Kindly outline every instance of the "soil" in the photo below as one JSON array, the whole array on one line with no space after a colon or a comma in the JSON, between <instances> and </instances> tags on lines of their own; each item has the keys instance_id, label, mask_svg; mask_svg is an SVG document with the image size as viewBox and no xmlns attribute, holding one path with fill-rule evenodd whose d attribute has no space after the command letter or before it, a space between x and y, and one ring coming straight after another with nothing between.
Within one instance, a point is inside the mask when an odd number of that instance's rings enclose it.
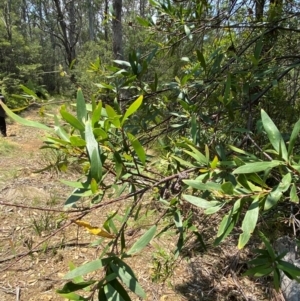
<instances>
[{"instance_id":1,"label":"soil","mask_svg":"<svg viewBox=\"0 0 300 301\"><path fill-rule=\"evenodd\" d=\"M0 138L0 143L9 145L8 151L0 154L0 271L0 301L36 301L65 300L56 293L56 289L62 288L65 281L61 279L68 272L70 261L77 266L97 258L101 252L101 248L90 247L90 243L96 239L74 224L63 228L71 216L66 217L65 213L46 210L48 209L61 211L65 200L72 190L61 183L60 178L75 180L78 176L74 170L59 175L50 170L39 173L35 172L51 162L51 153L40 148L43 144L42 139L45 135L42 131L11 122L8 123L8 138ZM224 246L215 248L209 245L206 253L193 241L187 246L184 253L169 269L173 272L167 273L168 257L158 253L155 246L159 244L172 251L174 243L172 237L166 237L162 240L151 243L142 254L134 257L130 264L140 283L147 293L147 300L173 301L222 300L281 300L280 294L275 294L269 286L269 279L261 280L249 279L241 275L245 268L246 252L239 252L229 239ZM84 217L90 222L100 224L115 207L109 206ZM156 266L154 258L165 258L160 281L154 282L152 280ZM33 120L42 120L38 110L32 110L23 114L25 118ZM205 234L211 228L216 229L217 224L204 222L201 231ZM143 232L141 230L131 237L133 241ZM132 300L141 300L134 295Z\"/></svg>"}]
</instances>

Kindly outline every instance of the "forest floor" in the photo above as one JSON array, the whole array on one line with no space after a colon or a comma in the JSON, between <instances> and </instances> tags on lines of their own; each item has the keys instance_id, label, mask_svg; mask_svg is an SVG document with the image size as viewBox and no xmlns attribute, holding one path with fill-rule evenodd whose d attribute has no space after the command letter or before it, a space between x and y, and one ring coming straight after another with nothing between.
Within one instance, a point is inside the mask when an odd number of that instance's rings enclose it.
<instances>
[{"instance_id":1,"label":"forest floor","mask_svg":"<svg viewBox=\"0 0 300 301\"><path fill-rule=\"evenodd\" d=\"M61 211L65 200L72 190L61 183L60 178L75 180L78 175L74 169L59 175L52 171L36 172L55 159L49 151L41 149L44 132L8 121L8 138L0 138L0 274L0 301L7 301L46 301L65 300L54 291L64 285L62 278L69 269L70 261L77 266L83 263L97 258L101 250L89 245L95 239L75 225L60 230L67 217ZM206 300L210 301L227 300L282 300L280 294L276 294L268 285L268 279L258 280L242 277L247 257L247 250L241 252L236 249L235 242L229 239L220 247L209 246L206 252L197 251L197 247L191 243L182 257L175 262L169 261L168 255L159 251L151 243L141 255L134 257L130 264L142 286L147 291L147 301L189 301ZM84 219L100 225L110 212L115 209L112 206L92 213ZM38 108L23 113L24 118L46 122L44 117L40 117ZM202 225L204 233L206 228L217 228L217 223L208 218ZM173 239L168 238L161 242L166 249L173 249ZM153 273L166 280L153 282ZM159 268L158 260L165 262ZM141 300L134 296L132 300ZM51 212L45 209L58 210Z\"/></svg>"}]
</instances>

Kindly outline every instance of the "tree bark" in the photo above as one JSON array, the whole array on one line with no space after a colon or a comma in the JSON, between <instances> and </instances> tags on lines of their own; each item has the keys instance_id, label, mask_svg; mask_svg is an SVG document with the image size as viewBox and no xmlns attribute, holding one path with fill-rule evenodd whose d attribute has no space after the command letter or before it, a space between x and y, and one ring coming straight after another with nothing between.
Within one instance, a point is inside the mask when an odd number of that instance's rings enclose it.
<instances>
[{"instance_id":1,"label":"tree bark","mask_svg":"<svg viewBox=\"0 0 300 301\"><path fill-rule=\"evenodd\" d=\"M114 0L113 4L114 14L112 23L113 37L113 54L115 59L123 59L123 51L122 30L122 24L121 20L122 10L122 0Z\"/></svg>"}]
</instances>

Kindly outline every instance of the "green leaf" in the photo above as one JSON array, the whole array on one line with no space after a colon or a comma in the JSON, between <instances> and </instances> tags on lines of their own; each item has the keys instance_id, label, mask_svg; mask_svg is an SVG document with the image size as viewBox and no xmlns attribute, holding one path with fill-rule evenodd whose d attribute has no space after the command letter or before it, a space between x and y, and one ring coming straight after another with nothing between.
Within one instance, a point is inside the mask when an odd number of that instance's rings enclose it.
<instances>
[{"instance_id":1,"label":"green leaf","mask_svg":"<svg viewBox=\"0 0 300 301\"><path fill-rule=\"evenodd\" d=\"M76 106L77 112L77 119L82 122L86 122L85 121L87 117L86 105L83 94L81 88L79 88L77 92Z\"/></svg>"},{"instance_id":2,"label":"green leaf","mask_svg":"<svg viewBox=\"0 0 300 301\"><path fill-rule=\"evenodd\" d=\"M25 119L19 116L14 113L0 100L0 103L3 108L8 116L18 123L23 125L26 126L34 127L39 129L49 131L53 131L53 129L48 127L45 125L38 122L33 121Z\"/></svg>"},{"instance_id":3,"label":"green leaf","mask_svg":"<svg viewBox=\"0 0 300 301\"><path fill-rule=\"evenodd\" d=\"M273 272L273 281L275 290L278 292L280 288L280 281L281 277L280 276L280 272L278 268L275 268Z\"/></svg>"},{"instance_id":4,"label":"green leaf","mask_svg":"<svg viewBox=\"0 0 300 301\"><path fill-rule=\"evenodd\" d=\"M86 145L86 141L83 139L79 137L75 136L71 136L70 138L70 142L72 146L77 147L85 147Z\"/></svg>"},{"instance_id":5,"label":"green leaf","mask_svg":"<svg viewBox=\"0 0 300 301\"><path fill-rule=\"evenodd\" d=\"M280 154L285 161L289 160L288 159L288 156L286 146L282 137L281 134L276 126L271 119L264 110L261 110L261 117L263 125L264 128L268 136L269 140L278 154Z\"/></svg>"},{"instance_id":6,"label":"green leaf","mask_svg":"<svg viewBox=\"0 0 300 301\"><path fill-rule=\"evenodd\" d=\"M66 111L63 105L60 111L60 113L63 119L76 129L78 129L80 131L84 131L84 124L80 121L74 116Z\"/></svg>"},{"instance_id":7,"label":"green leaf","mask_svg":"<svg viewBox=\"0 0 300 301\"><path fill-rule=\"evenodd\" d=\"M105 295L108 301L122 301L124 300L110 283L107 283L104 287Z\"/></svg>"},{"instance_id":8,"label":"green leaf","mask_svg":"<svg viewBox=\"0 0 300 301\"><path fill-rule=\"evenodd\" d=\"M264 208L265 211L270 209L274 206L275 206L282 196L283 195L282 191L279 187L279 184L277 187L273 188L271 192L268 195L265 201Z\"/></svg>"},{"instance_id":9,"label":"green leaf","mask_svg":"<svg viewBox=\"0 0 300 301\"><path fill-rule=\"evenodd\" d=\"M288 151L288 155L289 157L292 153L296 140L298 137L299 131L300 133L300 120L298 120L296 124L295 124L291 135L289 140Z\"/></svg>"},{"instance_id":10,"label":"green leaf","mask_svg":"<svg viewBox=\"0 0 300 301\"><path fill-rule=\"evenodd\" d=\"M217 201L207 201L201 198L190 195L183 195L183 197L185 200L198 207L206 209L209 208L222 204L221 202Z\"/></svg>"},{"instance_id":11,"label":"green leaf","mask_svg":"<svg viewBox=\"0 0 300 301\"><path fill-rule=\"evenodd\" d=\"M60 296L69 300L78 301L87 301L90 299L86 298L85 298L72 292L70 293L59 293Z\"/></svg>"},{"instance_id":12,"label":"green leaf","mask_svg":"<svg viewBox=\"0 0 300 301\"><path fill-rule=\"evenodd\" d=\"M194 147L190 145L186 145L192 150L192 152L186 151L188 150L183 150L183 151L191 156L195 159L196 159L197 162L201 164L206 164L204 165L208 164L208 162L205 156Z\"/></svg>"},{"instance_id":13,"label":"green leaf","mask_svg":"<svg viewBox=\"0 0 300 301\"><path fill-rule=\"evenodd\" d=\"M290 200L295 203L299 203L299 198L297 194L297 191L296 186L293 182L290 192Z\"/></svg>"},{"instance_id":14,"label":"green leaf","mask_svg":"<svg viewBox=\"0 0 300 301\"><path fill-rule=\"evenodd\" d=\"M274 161L270 161L264 162L266 161L252 163L248 163L239 167L233 171L233 174L241 174L254 173L258 172L263 171L269 168L273 168L283 164L283 162L282 161L272 160Z\"/></svg>"},{"instance_id":15,"label":"green leaf","mask_svg":"<svg viewBox=\"0 0 300 301\"><path fill-rule=\"evenodd\" d=\"M154 236L156 231L156 225L153 226L136 241L127 253L128 255L132 255L137 253L141 251L151 240Z\"/></svg>"},{"instance_id":16,"label":"green leaf","mask_svg":"<svg viewBox=\"0 0 300 301\"><path fill-rule=\"evenodd\" d=\"M91 178L94 178L98 183L102 178L102 163L100 157L100 148L93 134L93 132L90 120L87 120L85 126L85 134L86 146L89 157L90 163L90 168Z\"/></svg>"},{"instance_id":17,"label":"green leaf","mask_svg":"<svg viewBox=\"0 0 300 301\"><path fill-rule=\"evenodd\" d=\"M79 276L82 276L95 271L103 267L108 264L112 259L113 261L113 256L112 258L108 258L95 260L82 265L67 273L64 277L64 279L72 279Z\"/></svg>"},{"instance_id":18,"label":"green leaf","mask_svg":"<svg viewBox=\"0 0 300 301\"><path fill-rule=\"evenodd\" d=\"M291 263L285 261L279 260L278 265L277 263L277 268L287 273L293 277L293 279L298 280L298 282L300 282L300 278L299 280L300 274L300 268L299 268Z\"/></svg>"},{"instance_id":19,"label":"green leaf","mask_svg":"<svg viewBox=\"0 0 300 301\"><path fill-rule=\"evenodd\" d=\"M124 300L125 301L132 301L132 300L129 296L127 292L117 279L114 280L110 282L111 286L115 289ZM102 299L99 299L99 301L102 301Z\"/></svg>"},{"instance_id":20,"label":"green leaf","mask_svg":"<svg viewBox=\"0 0 300 301\"><path fill-rule=\"evenodd\" d=\"M90 186L86 183L84 183L76 181L70 181L62 179L60 179L60 183L61 182L66 185L74 188L84 189L88 189L89 187Z\"/></svg>"},{"instance_id":21,"label":"green leaf","mask_svg":"<svg viewBox=\"0 0 300 301\"><path fill-rule=\"evenodd\" d=\"M224 193L228 195L232 195L234 191L234 187L232 183L230 182L226 182L222 184L221 187Z\"/></svg>"},{"instance_id":22,"label":"green leaf","mask_svg":"<svg viewBox=\"0 0 300 301\"><path fill-rule=\"evenodd\" d=\"M120 118L121 116L117 114L117 113L111 106L107 105L105 105L105 107L107 114L109 118L109 120L116 128L120 128L121 124L120 122Z\"/></svg>"},{"instance_id":23,"label":"green leaf","mask_svg":"<svg viewBox=\"0 0 300 301\"><path fill-rule=\"evenodd\" d=\"M127 135L131 143L131 144L135 151L138 157L143 164L145 164L146 160L146 154L144 149L140 143L137 138L130 133L127 133Z\"/></svg>"},{"instance_id":24,"label":"green leaf","mask_svg":"<svg viewBox=\"0 0 300 301\"><path fill-rule=\"evenodd\" d=\"M99 140L106 140L108 139L108 135L103 129L99 128L95 128L93 131L94 134L97 139L99 139L100 136L101 139Z\"/></svg>"},{"instance_id":25,"label":"green leaf","mask_svg":"<svg viewBox=\"0 0 300 301\"><path fill-rule=\"evenodd\" d=\"M97 105L95 109L93 110L92 115L92 124L93 128L94 128L96 124L100 121L102 114L102 101L100 101Z\"/></svg>"},{"instance_id":26,"label":"green leaf","mask_svg":"<svg viewBox=\"0 0 300 301\"><path fill-rule=\"evenodd\" d=\"M204 70L206 73L206 64L203 54L198 50L196 50L197 54L198 61L199 61L201 66Z\"/></svg>"},{"instance_id":27,"label":"green leaf","mask_svg":"<svg viewBox=\"0 0 300 301\"><path fill-rule=\"evenodd\" d=\"M252 268L246 271L243 275L245 276L252 275L250 276L261 277L267 275L268 275L275 269L268 263L264 265L260 265Z\"/></svg>"},{"instance_id":28,"label":"green leaf","mask_svg":"<svg viewBox=\"0 0 300 301\"><path fill-rule=\"evenodd\" d=\"M59 121L56 115L54 116L55 124L55 128L54 126L55 132L55 133L62 139L68 142L70 142L70 138L69 134L67 134L65 130L59 125Z\"/></svg>"},{"instance_id":29,"label":"green leaf","mask_svg":"<svg viewBox=\"0 0 300 301\"><path fill-rule=\"evenodd\" d=\"M241 249L246 245L252 234L256 226L257 220L258 220L259 210L259 204L260 200L258 196L257 198L253 200L246 213L244 219L242 223L242 228L243 232L239 237L238 248Z\"/></svg>"},{"instance_id":30,"label":"green leaf","mask_svg":"<svg viewBox=\"0 0 300 301\"><path fill-rule=\"evenodd\" d=\"M141 297L141 298L145 298L146 296L145 292L144 291L140 285L137 280L132 274L127 271L125 266L118 266L114 264L111 261L110 266L111 268L114 272L129 289L137 295Z\"/></svg>"},{"instance_id":31,"label":"green leaf","mask_svg":"<svg viewBox=\"0 0 300 301\"><path fill-rule=\"evenodd\" d=\"M140 25L147 27L150 27L151 25L151 23L147 20L138 16L136 16L136 19Z\"/></svg>"},{"instance_id":32,"label":"green leaf","mask_svg":"<svg viewBox=\"0 0 300 301\"><path fill-rule=\"evenodd\" d=\"M259 232L259 237L261 238L265 245L269 255L271 257L272 261L275 261L276 257L276 255L270 243L270 242L262 232Z\"/></svg>"},{"instance_id":33,"label":"green leaf","mask_svg":"<svg viewBox=\"0 0 300 301\"><path fill-rule=\"evenodd\" d=\"M203 183L201 181L197 180L183 180L184 183L192 187L193 188L200 190L217 191L223 191L221 185L213 182L209 182Z\"/></svg>"},{"instance_id":34,"label":"green leaf","mask_svg":"<svg viewBox=\"0 0 300 301\"><path fill-rule=\"evenodd\" d=\"M143 101L143 95L142 95L138 97L129 107L126 111L121 122L121 126L123 126L125 121L129 118L128 117L135 113L141 105Z\"/></svg>"},{"instance_id":35,"label":"green leaf","mask_svg":"<svg viewBox=\"0 0 300 301\"><path fill-rule=\"evenodd\" d=\"M254 56L256 60L259 60L263 46L264 46L263 41L263 40L261 37L256 43L254 50Z\"/></svg>"},{"instance_id":36,"label":"green leaf","mask_svg":"<svg viewBox=\"0 0 300 301\"><path fill-rule=\"evenodd\" d=\"M69 282L64 285L62 289L56 291L59 293L65 294L68 293L83 289L89 286L90 286L96 282L96 280L90 280L92 281L88 281L84 282L84 281L79 283Z\"/></svg>"},{"instance_id":37,"label":"green leaf","mask_svg":"<svg viewBox=\"0 0 300 301\"><path fill-rule=\"evenodd\" d=\"M204 213L208 215L213 214L217 212L224 206L226 202L221 202L223 203L220 203L212 207L208 208L204 210Z\"/></svg>"},{"instance_id":38,"label":"green leaf","mask_svg":"<svg viewBox=\"0 0 300 301\"><path fill-rule=\"evenodd\" d=\"M33 97L38 99L39 98L34 91L33 91L25 86L21 84L20 86L22 90L26 93L31 96L33 96Z\"/></svg>"},{"instance_id":39,"label":"green leaf","mask_svg":"<svg viewBox=\"0 0 300 301\"><path fill-rule=\"evenodd\" d=\"M289 189L290 185L291 185L292 177L291 173L287 173L282 179L278 186L278 189L282 192L284 193L285 192Z\"/></svg>"},{"instance_id":40,"label":"green leaf","mask_svg":"<svg viewBox=\"0 0 300 301\"><path fill-rule=\"evenodd\" d=\"M239 218L239 213L241 209L242 201L241 199L238 199L235 203L233 207L228 214L224 216L219 226L217 237L215 240L214 245L218 245L219 244L230 234Z\"/></svg>"},{"instance_id":41,"label":"green leaf","mask_svg":"<svg viewBox=\"0 0 300 301\"><path fill-rule=\"evenodd\" d=\"M191 167L191 168L195 167L193 164L186 160L184 160L174 155L171 155L171 157L175 159L177 161L183 166L187 167Z\"/></svg>"}]
</instances>

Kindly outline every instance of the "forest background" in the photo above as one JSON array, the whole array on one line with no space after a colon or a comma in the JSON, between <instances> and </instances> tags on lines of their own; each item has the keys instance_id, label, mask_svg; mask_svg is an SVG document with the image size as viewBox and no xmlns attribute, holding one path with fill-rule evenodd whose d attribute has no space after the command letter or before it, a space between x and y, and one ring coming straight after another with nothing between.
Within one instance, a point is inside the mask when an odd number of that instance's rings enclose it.
<instances>
[{"instance_id":1,"label":"forest background","mask_svg":"<svg viewBox=\"0 0 300 301\"><path fill-rule=\"evenodd\" d=\"M65 207L78 209L77 224L108 238L112 239L98 260L69 272L65 279L75 279L58 292L71 300L90 300L97 292L99 300L130 300L129 296L123 285L142 298L145 294L133 272L124 260L137 254L153 239L173 229L177 242L173 253L175 261L187 242L194 237L204 251L208 241L218 246L230 235L237 236L237 249L243 249L250 239L261 239L267 249L255 251L259 256L249 264L253 267L245 274L257 276L271 275L276 289L280 287L280 271L299 281L300 270L282 259L284 254L278 256L271 246L277 235L295 236L298 229L299 177L300 170L298 134L300 130L299 115L299 2L291 0L223 1L208 2L204 0L172 1L112 1L8 0L0 3L0 85L9 107L17 112L33 105L46 106L53 97L65 99L52 129L42 124L26 122L7 110L9 116L25 124L49 131L52 135L45 140L45 146L65 156L64 165L57 164L57 168L63 170L75 162L81 169L82 175L77 182L64 182L74 188L74 193L66 200ZM150 194L158 205L159 216L153 224L131 247L126 244L126 228L130 219L138 220L144 212L143 202ZM132 202L123 213L117 212L106 219L102 228L95 229L78 219L102 207L108 195L111 203L127 200ZM202 213L220 217L218 231L204 234L199 231L199 207ZM80 277L104 267L104 278L84 282ZM84 288L90 291L89 299L82 299L73 292ZM281 229L281 233L270 231L273 227ZM88 201L90 207L80 207ZM282 229L277 224L281 220ZM294 227L285 227L289 223Z\"/></svg>"}]
</instances>

